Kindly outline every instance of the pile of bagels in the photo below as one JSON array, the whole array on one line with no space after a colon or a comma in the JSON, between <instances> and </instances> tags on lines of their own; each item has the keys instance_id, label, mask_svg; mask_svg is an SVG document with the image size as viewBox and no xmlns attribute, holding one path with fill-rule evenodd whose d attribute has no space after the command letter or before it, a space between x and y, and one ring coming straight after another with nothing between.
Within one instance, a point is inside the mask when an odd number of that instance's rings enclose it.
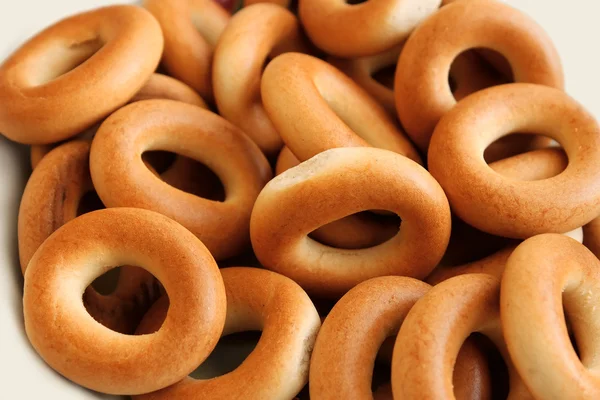
<instances>
[{"instance_id":1,"label":"pile of bagels","mask_svg":"<svg viewBox=\"0 0 600 400\"><path fill-rule=\"evenodd\" d=\"M34 349L49 366L75 383L97 392L133 396L135 400L194 399L429 399L600 399L600 154L600 125L586 109L565 93L561 59L546 32L526 14L497 0L243 1L234 12L214 0L146 0L140 5L107 6L65 18L30 38L0 65L0 132L10 140L30 146L32 172L23 193L18 216L18 247L24 282L23 305L25 331ZM207 380L188 377L208 357L224 335L249 331L262 332L254 350L233 371ZM116 287L103 293L93 281L119 266Z\"/></svg>"}]
</instances>

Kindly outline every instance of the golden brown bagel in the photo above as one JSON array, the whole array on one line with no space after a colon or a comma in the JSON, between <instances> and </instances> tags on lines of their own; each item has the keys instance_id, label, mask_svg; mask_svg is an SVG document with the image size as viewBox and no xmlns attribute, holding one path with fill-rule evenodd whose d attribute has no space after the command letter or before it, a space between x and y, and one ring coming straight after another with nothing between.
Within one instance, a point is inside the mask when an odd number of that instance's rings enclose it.
<instances>
[{"instance_id":1,"label":"golden brown bagel","mask_svg":"<svg viewBox=\"0 0 600 400\"><path fill-rule=\"evenodd\" d=\"M256 347L240 366L226 374L212 379L198 380L187 378L160 391L135 397L138 400L212 399L216 400L242 398L250 400L273 399L290 399L297 394L308 381L308 368L312 350L316 336L321 324L318 313L307 294L293 281L283 276L267 270L244 267L229 267L221 270L226 291L227 303L227 316L222 336L234 333L252 330L261 330L262 334ZM159 328L167 313L168 303L163 297L149 312L142 322L138 331L144 333L152 332Z\"/></svg>"},{"instance_id":2,"label":"golden brown bagel","mask_svg":"<svg viewBox=\"0 0 600 400\"><path fill-rule=\"evenodd\" d=\"M154 73L137 93L129 102L130 103L137 101L151 99L168 99L175 100L191 104L208 109L208 107L204 101L193 89L181 82L175 79L162 74ZM60 143L54 143L43 145L32 145L30 154L32 170L39 162L45 155ZM92 139L100 125L98 124L82 133L77 136L78 139Z\"/></svg>"},{"instance_id":3,"label":"golden brown bagel","mask_svg":"<svg viewBox=\"0 0 600 400\"><path fill-rule=\"evenodd\" d=\"M140 89L157 67L163 47L163 39L159 24L146 10L135 6L123 5L106 7L72 16L47 28L32 38L10 56L0 67L0 132L10 139L21 143L32 144L45 144L61 141L81 132L123 105Z\"/></svg>"},{"instance_id":4,"label":"golden brown bagel","mask_svg":"<svg viewBox=\"0 0 600 400\"><path fill-rule=\"evenodd\" d=\"M258 147L239 129L215 114L192 105L168 100L149 100L131 104L114 113L101 126L93 141L90 157L91 175L98 195L108 207L136 207L154 210L175 219L198 236L209 249L216 259L223 259L236 255L249 245L249 229L250 215L255 199L272 174L270 166ZM153 174L142 161L141 154L153 150L161 150L173 152L200 161L216 173L222 180L227 196L223 202L209 200L184 192L169 185Z\"/></svg>"},{"instance_id":5,"label":"golden brown bagel","mask_svg":"<svg viewBox=\"0 0 600 400\"><path fill-rule=\"evenodd\" d=\"M292 278L310 293L331 297L340 296L360 282L373 277L387 275L399 275L424 278L440 260L446 248L450 232L450 211L443 192L435 180L420 166L407 158L386 150L371 148L339 148L326 151L276 177L267 184L256 201L251 218L251 238L255 253L262 265ZM323 225L348 215L369 209L388 210L399 215L402 221L399 233L385 243L367 249L353 250L338 249L323 245L307 237L309 233Z\"/></svg>"},{"instance_id":6,"label":"golden brown bagel","mask_svg":"<svg viewBox=\"0 0 600 400\"><path fill-rule=\"evenodd\" d=\"M23 303L26 332L33 347L50 366L69 379L87 388L111 394L139 394L161 389L178 381L186 376L209 355L217 343L225 322L226 300L222 278L215 262L206 248L194 235L177 223L157 213L140 209L116 208L91 212L69 222L52 234L40 247L32 259L26 271ZM88 314L81 300L85 288L97 277L111 268L123 264L136 265L146 269L160 280L169 296L171 303L166 320L158 332L141 336L124 335L110 330L97 322Z\"/></svg>"},{"instance_id":7,"label":"golden brown bagel","mask_svg":"<svg viewBox=\"0 0 600 400\"><path fill-rule=\"evenodd\" d=\"M312 400L337 399L366 399L374 397L371 387L375 356L385 339L396 334L406 315L417 300L421 298L431 287L427 284L411 278L390 276L374 278L361 283L349 291L334 307L325 320L317 338L311 360L310 379L310 395ZM467 341L461 350L462 359L458 361L455 369L454 386L459 399L489 398L490 385L486 364L473 344Z\"/></svg>"},{"instance_id":8,"label":"golden brown bagel","mask_svg":"<svg viewBox=\"0 0 600 400\"><path fill-rule=\"evenodd\" d=\"M261 91L263 104L272 122L285 143L299 160L303 161L325 150L336 147L366 146L370 145L394 151L420 163L420 157L413 146L382 107L361 88L343 73L325 62L309 55L294 53L287 53L279 56L269 63L265 70L261 84Z\"/></svg>"},{"instance_id":9,"label":"golden brown bagel","mask_svg":"<svg viewBox=\"0 0 600 400\"><path fill-rule=\"evenodd\" d=\"M165 43L162 63L169 75L180 80L199 92L203 99L211 102L213 98L211 75L213 52L219 38L229 21L231 15L214 0L145 0L144 5L157 19L163 31Z\"/></svg>"},{"instance_id":10,"label":"golden brown bagel","mask_svg":"<svg viewBox=\"0 0 600 400\"><path fill-rule=\"evenodd\" d=\"M507 261L502 281L500 302L503 331L511 357L522 378L537 399L591 399L600 397L600 378L598 360L600 348L600 320L597 309L600 299L600 262L590 251L574 240L557 234L544 234L528 239L518 246ZM578 350L576 354L567 332L565 316L570 322Z\"/></svg>"},{"instance_id":11,"label":"golden brown bagel","mask_svg":"<svg viewBox=\"0 0 600 400\"><path fill-rule=\"evenodd\" d=\"M27 184L21 200L18 219L18 240L21 269L24 273L34 253L45 240L57 229L77 216L84 195L93 189L89 171L89 143L82 141L72 141L62 145L50 152L48 156L42 160L38 169L34 170ZM105 326L117 332L129 334L133 333L143 315L160 294L160 288L155 278L145 270L129 266L122 266L116 288L110 295L101 295L91 286L86 289L83 295L84 305L92 317Z\"/></svg>"},{"instance_id":12,"label":"golden brown bagel","mask_svg":"<svg viewBox=\"0 0 600 400\"><path fill-rule=\"evenodd\" d=\"M421 150L427 150L432 133L440 118L455 105L456 101L448 85L448 76L453 60L465 50L484 47L494 50L506 57L513 69L515 82L526 82L550 86L563 89L564 79L560 59L551 40L539 25L525 14L505 4L495 1L466 0L454 2L442 8L419 26L407 41L400 57L395 80L395 92L398 115L407 133Z\"/></svg>"},{"instance_id":13,"label":"golden brown bagel","mask_svg":"<svg viewBox=\"0 0 600 400\"><path fill-rule=\"evenodd\" d=\"M503 356L508 368L510 380L510 392L509 399L527 399L531 397L510 360L502 335L499 305L499 279L483 274L469 274L452 278L434 287L421 298L412 308L403 322L397 337L392 362L392 386L394 398L405 399L455 399L452 381L453 370L460 348L467 337L474 332L479 332L490 338Z\"/></svg>"},{"instance_id":14,"label":"golden brown bagel","mask_svg":"<svg viewBox=\"0 0 600 400\"><path fill-rule=\"evenodd\" d=\"M369 1L358 4L349 4L347 0L300 0L298 10L300 18L306 31L312 42L328 53L340 57L351 58L379 54L403 42L411 33L419 23L437 10L442 0L391 0Z\"/></svg>"},{"instance_id":15,"label":"golden brown bagel","mask_svg":"<svg viewBox=\"0 0 600 400\"><path fill-rule=\"evenodd\" d=\"M582 226L600 214L600 182L596 178L600 173L600 128L594 118L579 104L560 90L539 85L525 84L510 84L487 89L472 95L462 101L441 119L432 138L428 156L429 170L445 190L454 211L462 220L483 231L497 235L515 238L525 238L544 232L562 233ZM568 167L560 174L547 179L526 182L503 176L489 168L483 157L483 151L492 142L502 136L515 131L543 134L561 143L568 157Z\"/></svg>"},{"instance_id":16,"label":"golden brown bagel","mask_svg":"<svg viewBox=\"0 0 600 400\"><path fill-rule=\"evenodd\" d=\"M260 83L266 59L287 51L307 51L297 18L288 10L278 5L265 3L244 8L234 15L222 34L214 54L212 79L215 99L221 116L225 118L240 128L254 140L266 155L275 156L284 144L263 108L260 91Z\"/></svg>"}]
</instances>

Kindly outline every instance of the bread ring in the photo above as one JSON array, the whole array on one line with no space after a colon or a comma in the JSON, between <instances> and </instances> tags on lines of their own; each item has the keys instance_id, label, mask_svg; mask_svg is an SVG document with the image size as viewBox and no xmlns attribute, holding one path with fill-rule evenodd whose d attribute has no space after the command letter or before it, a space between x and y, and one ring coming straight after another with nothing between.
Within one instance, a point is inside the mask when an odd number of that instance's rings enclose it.
<instances>
[{"instance_id":1,"label":"bread ring","mask_svg":"<svg viewBox=\"0 0 600 400\"><path fill-rule=\"evenodd\" d=\"M501 306L502 325L508 348L514 363L535 398L588 399L600 398L600 374L597 354L600 349L600 320L596 311L600 292L600 262L590 251L572 239L556 234L545 234L528 239L518 246L508 260L502 281L500 302ZM569 320L579 349L579 356L574 350L565 325L565 313Z\"/></svg>"},{"instance_id":2,"label":"bread ring","mask_svg":"<svg viewBox=\"0 0 600 400\"><path fill-rule=\"evenodd\" d=\"M396 334L406 315L417 300L429 290L430 286L415 279L403 277L381 277L368 280L351 289L334 307L325 320L317 338L311 359L310 376L310 395L312 400L329 399L364 399L373 398L371 385L375 356L386 338ZM464 347L463 358L457 364L455 379L455 391L464 393L461 399L469 399L490 389L486 363L482 363L473 344L467 341Z\"/></svg>"},{"instance_id":3,"label":"bread ring","mask_svg":"<svg viewBox=\"0 0 600 400\"><path fill-rule=\"evenodd\" d=\"M156 18L159 22L163 32L165 41L162 63L169 74L187 84L201 94L202 98L210 102L213 100L213 95L211 79L211 69L213 52L219 38L229 21L230 15L227 11L213 0L145 0L144 5Z\"/></svg>"},{"instance_id":4,"label":"bread ring","mask_svg":"<svg viewBox=\"0 0 600 400\"><path fill-rule=\"evenodd\" d=\"M474 332L482 333L492 340L504 358L508 368L510 383L509 399L523 399L531 397L511 362L502 335L499 311L499 279L483 274L471 274L454 277L434 287L414 305L403 322L396 340L392 363L392 386L394 398L405 399L455 399L452 381L453 367L462 344L469 335Z\"/></svg>"},{"instance_id":5,"label":"bread ring","mask_svg":"<svg viewBox=\"0 0 600 400\"><path fill-rule=\"evenodd\" d=\"M40 167L33 172L22 196L18 219L18 240L21 269L23 273L36 250L55 230L77 216L81 201L85 193L93 189L89 171L89 143L82 141L71 141L55 149L40 163ZM143 269L129 266L122 266L116 288L110 295L101 295L91 286L86 289L83 295L84 305L92 317L107 327L117 332L129 334L133 333L139 322L152 303L160 296L160 288L155 278Z\"/></svg>"},{"instance_id":6,"label":"bread ring","mask_svg":"<svg viewBox=\"0 0 600 400\"><path fill-rule=\"evenodd\" d=\"M93 141L90 157L91 176L98 194L107 207L136 207L154 210L170 217L181 223L200 238L216 259L228 258L241 252L249 243L249 229L250 215L255 199L272 174L270 166L258 147L241 131L220 117L208 111L188 104L166 100L150 100L131 104L114 113L102 125ZM227 195L224 202L213 201L195 196L172 187L152 174L142 161L141 154L151 150L166 150L200 161L215 172L222 180ZM124 130L128 135L121 135Z\"/></svg>"},{"instance_id":7,"label":"bread ring","mask_svg":"<svg viewBox=\"0 0 600 400\"><path fill-rule=\"evenodd\" d=\"M427 171L411 160L389 151L372 148L339 148L326 151L276 177L266 185L255 203L250 224L252 244L256 255L262 265L292 278L310 293L331 297L340 296L360 282L373 277L387 275L399 275L424 278L440 260L446 248L450 232L450 212L443 191ZM351 214L369 209L390 210L403 218L400 230L393 238L377 246L366 249L354 250L335 249L321 244L307 237L308 233L323 225Z\"/></svg>"},{"instance_id":8,"label":"bread ring","mask_svg":"<svg viewBox=\"0 0 600 400\"><path fill-rule=\"evenodd\" d=\"M454 2L442 8L419 26L407 41L398 63L395 82L396 105L399 118L410 137L421 150L427 150L432 133L440 118L455 105L456 101L448 86L448 73L454 59L465 50L483 47L493 49L507 58L513 68L515 81L541 84L562 89L564 84L563 72L559 56L550 39L540 26L528 16L510 6L493 0L488 1L468 0Z\"/></svg>"},{"instance_id":9,"label":"bread ring","mask_svg":"<svg viewBox=\"0 0 600 400\"><path fill-rule=\"evenodd\" d=\"M132 99L127 103L150 99L168 99L175 100L195 105L203 108L208 109L207 105L204 101L193 89L181 82L175 79L162 74L154 73ZM60 143L53 143L44 145L35 145L31 146L30 156L32 169L34 169L39 162L45 155ZM91 139L99 127L98 125L78 135L77 139L82 139L87 136Z\"/></svg>"},{"instance_id":10,"label":"bread ring","mask_svg":"<svg viewBox=\"0 0 600 400\"><path fill-rule=\"evenodd\" d=\"M386 0L374 2L365 2L361 4L350 4L345 0L300 0L298 9L299 15L305 29L312 42L329 54L345 58L352 58L379 54L403 42L421 21L437 10L442 0Z\"/></svg>"},{"instance_id":11,"label":"bread ring","mask_svg":"<svg viewBox=\"0 0 600 400\"><path fill-rule=\"evenodd\" d=\"M220 114L248 134L268 156L274 156L284 146L281 138L263 108L260 92L260 83L264 65L268 57L287 51L307 51L307 46L304 42L298 20L290 11L278 5L265 3L244 8L234 15L223 33L215 50L213 65L213 85L215 98Z\"/></svg>"},{"instance_id":12,"label":"bread ring","mask_svg":"<svg viewBox=\"0 0 600 400\"><path fill-rule=\"evenodd\" d=\"M440 121L432 138L428 159L430 172L439 182L444 189L456 214L467 223L485 232L513 238L525 238L543 232L566 232L582 226L600 214L600 182L596 178L600 173L600 128L594 118L580 105L561 91L543 86L527 84L510 84L487 89L472 95L463 100ZM497 138L514 131L544 134L560 142L568 155L569 163L566 169L558 175L548 179L525 182L502 176L488 167L483 158L483 150ZM570 193L568 196L557 196L556 193ZM460 1L454 4L469 3Z\"/></svg>"},{"instance_id":13,"label":"bread ring","mask_svg":"<svg viewBox=\"0 0 600 400\"><path fill-rule=\"evenodd\" d=\"M81 132L127 102L140 88L157 67L163 47L163 40L160 28L155 19L141 7L123 5L107 7L69 17L40 32L9 57L0 67L0 130L8 139L27 144L44 144L64 140Z\"/></svg>"},{"instance_id":14,"label":"bread ring","mask_svg":"<svg viewBox=\"0 0 600 400\"><path fill-rule=\"evenodd\" d=\"M279 56L269 63L265 70L261 84L261 91L264 107L284 142L299 160L303 161L325 150L336 147L365 146L371 145L393 151L406 156L420 163L420 157L413 146L379 104L347 76L327 63L312 56L295 53L287 53Z\"/></svg>"},{"instance_id":15,"label":"bread ring","mask_svg":"<svg viewBox=\"0 0 600 400\"><path fill-rule=\"evenodd\" d=\"M199 380L188 378L163 390L145 395L137 396L136 400L187 399L290 399L298 393L308 381L309 363L314 342L321 324L318 313L307 294L292 280L270 271L240 266L221 269L226 291L227 303L227 316L222 336L234 333L252 330L261 330L262 334L256 347L240 366L231 372L213 379ZM140 326L138 332L151 332L160 326L168 309L168 303L164 297L150 311Z\"/></svg>"},{"instance_id":16,"label":"bread ring","mask_svg":"<svg viewBox=\"0 0 600 400\"><path fill-rule=\"evenodd\" d=\"M23 302L25 329L33 347L50 366L69 379L87 388L111 394L138 394L157 390L181 380L208 356L217 343L225 321L226 301L222 278L216 264L206 248L195 236L177 223L157 213L139 209L116 208L97 211L80 216L61 227L42 244L32 259L26 271ZM141 336L123 335L108 329L96 322L87 312L81 300L82 292L95 278L113 267L122 264L139 265L157 277L164 286L171 302L167 318L158 333ZM183 357L180 349L186 349Z\"/></svg>"}]
</instances>

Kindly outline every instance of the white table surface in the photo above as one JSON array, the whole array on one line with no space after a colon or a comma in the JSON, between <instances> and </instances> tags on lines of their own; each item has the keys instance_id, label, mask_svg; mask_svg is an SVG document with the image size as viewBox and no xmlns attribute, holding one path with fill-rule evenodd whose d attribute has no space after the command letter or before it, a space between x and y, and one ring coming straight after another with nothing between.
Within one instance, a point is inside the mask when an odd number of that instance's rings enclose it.
<instances>
[{"instance_id":1,"label":"white table surface","mask_svg":"<svg viewBox=\"0 0 600 400\"><path fill-rule=\"evenodd\" d=\"M72 400L107 398L115 398L110 396L102 396L83 389L56 374L42 362L29 345L25 335L22 320L22 279L18 263L16 229L18 207L29 164L28 152L25 147L13 144L0 136L0 219L2 223L0 233L0 398L11 399L53 399ZM582 103L596 116L600 118L600 96L598 92L600 81L600 63L596 43L600 35L600 24L598 20L600 5L594 0L508 0L507 3L519 8L535 18L547 31L554 40L562 59L566 75L567 91ZM109 0L21 0L15 1L1 0L0 5L0 61L26 39L40 29L64 16L95 7L115 3Z\"/></svg>"}]
</instances>

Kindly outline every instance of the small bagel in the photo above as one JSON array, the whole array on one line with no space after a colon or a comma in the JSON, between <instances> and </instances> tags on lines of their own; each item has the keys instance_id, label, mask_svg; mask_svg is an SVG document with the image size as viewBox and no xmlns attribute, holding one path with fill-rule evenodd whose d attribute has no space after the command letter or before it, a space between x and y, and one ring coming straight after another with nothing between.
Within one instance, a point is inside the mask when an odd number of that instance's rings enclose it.
<instances>
[{"instance_id":1,"label":"small bagel","mask_svg":"<svg viewBox=\"0 0 600 400\"><path fill-rule=\"evenodd\" d=\"M179 381L195 369L210 353L217 343L225 322L226 300L223 282L216 264L207 249L194 235L177 223L157 213L139 209L116 208L96 211L81 216L69 222L54 232L40 247L30 262L25 275L23 306L26 332L33 347L50 366L69 379L87 388L111 394L140 394L160 389ZM81 299L85 288L98 276L115 266L124 264L138 265L156 276L164 286L171 302L168 315L160 330L153 334L138 336L125 335L112 331L98 323L88 314Z\"/></svg>"},{"instance_id":2,"label":"small bagel","mask_svg":"<svg viewBox=\"0 0 600 400\"><path fill-rule=\"evenodd\" d=\"M394 151L420 163L421 159L413 146L382 107L361 88L343 73L325 62L309 55L294 53L286 53L277 57L266 66L261 83L261 92L264 107L278 132L285 143L299 160L304 161L321 152L334 147L368 146L369 145Z\"/></svg>"},{"instance_id":3,"label":"small bagel","mask_svg":"<svg viewBox=\"0 0 600 400\"><path fill-rule=\"evenodd\" d=\"M163 47L163 39L160 27L152 15L140 7L124 5L106 7L72 16L57 23L37 34L9 57L0 67L0 131L11 140L27 144L44 144L62 141L83 131L126 103L143 85L157 67Z\"/></svg>"},{"instance_id":4,"label":"small bagel","mask_svg":"<svg viewBox=\"0 0 600 400\"><path fill-rule=\"evenodd\" d=\"M448 76L453 60L464 51L475 48L489 48L506 57L512 67L515 82L525 82L545 85L562 89L564 84L563 72L559 56L550 38L538 24L525 14L503 3L493 0L487 1L468 0L454 2L443 7L419 26L407 41L399 60L395 81L395 90L397 113L407 133L421 150L427 150L431 136L440 118L455 105L456 101L448 85Z\"/></svg>"},{"instance_id":5,"label":"small bagel","mask_svg":"<svg viewBox=\"0 0 600 400\"><path fill-rule=\"evenodd\" d=\"M244 8L234 15L222 34L214 53L213 70L213 85L215 98L220 114L248 134L268 156L274 156L284 146L281 138L263 108L260 93L260 83L264 64L268 57L287 51L307 51L307 46L304 42L298 20L290 11L278 5L265 3Z\"/></svg>"},{"instance_id":6,"label":"small bagel","mask_svg":"<svg viewBox=\"0 0 600 400\"><path fill-rule=\"evenodd\" d=\"M217 400L242 398L247 399L291 399L301 390L308 381L310 359L312 350L321 322L318 314L308 295L293 281L283 276L267 270L244 267L229 267L221 270L226 291L227 303L227 316L222 336L250 330L262 330L261 337L255 348L239 367L229 373L212 379L198 380L187 377L176 384L159 391L136 397L136 400L211 399ZM152 332L159 328L167 313L168 303L164 297L152 308L142 322L138 331L142 333Z\"/></svg>"},{"instance_id":7,"label":"small bagel","mask_svg":"<svg viewBox=\"0 0 600 400\"><path fill-rule=\"evenodd\" d=\"M213 98L211 75L213 52L219 38L229 21L230 15L223 7L213 0L145 0L144 5L156 18L160 24L164 35L164 50L162 63L169 75L189 85L201 95L203 99L211 102Z\"/></svg>"},{"instance_id":8,"label":"small bagel","mask_svg":"<svg viewBox=\"0 0 600 400\"><path fill-rule=\"evenodd\" d=\"M398 275L424 278L440 260L447 246L450 232L450 211L443 191L427 171L413 161L390 151L372 148L339 148L326 151L276 177L265 186L254 206L250 225L252 244L256 255L262 265L292 278L310 293L331 297L340 296L360 282L373 277L387 275ZM385 243L366 249L353 250L335 249L312 240L306 235L321 226L351 214L369 209L388 210L399 215L403 220L399 232Z\"/></svg>"},{"instance_id":9,"label":"small bagel","mask_svg":"<svg viewBox=\"0 0 600 400\"><path fill-rule=\"evenodd\" d=\"M536 398L591 399L600 397L600 373L598 359L600 351L600 320L596 306L600 301L600 262L590 251L576 241L558 234L544 234L529 239L520 244L508 259L502 280L500 303L503 331L511 357L522 378ZM565 317L570 321L578 350L576 354L567 332Z\"/></svg>"},{"instance_id":10,"label":"small bagel","mask_svg":"<svg viewBox=\"0 0 600 400\"><path fill-rule=\"evenodd\" d=\"M352 58L379 54L403 42L420 22L435 12L441 4L441 0L382 0L374 2L364 2L360 4L349 4L347 0L300 0L298 9L299 15L305 29L312 42L329 54L345 58Z\"/></svg>"},{"instance_id":11,"label":"small bagel","mask_svg":"<svg viewBox=\"0 0 600 400\"><path fill-rule=\"evenodd\" d=\"M82 141L71 141L60 146L51 152L40 164L39 168L33 172L26 186L21 201L18 218L18 240L21 269L24 274L33 255L44 241L57 229L77 216L83 196L93 189L89 171L89 143ZM122 266L116 288L110 295L101 295L91 286L86 289L83 295L84 305L92 317L105 326L117 332L131 334L149 307L160 296L160 288L155 278L143 269L127 266Z\"/></svg>"},{"instance_id":12,"label":"small bagel","mask_svg":"<svg viewBox=\"0 0 600 400\"><path fill-rule=\"evenodd\" d=\"M129 102L130 103L142 100L153 99L169 99L184 102L208 109L207 105L204 101L193 89L181 82L175 79L162 74L154 73L137 93ZM32 169L35 169L36 166L43 157L60 143L53 143L44 145L35 145L31 146L30 156ZM77 139L92 139L99 127L99 124L82 133L77 136Z\"/></svg>"},{"instance_id":13,"label":"small bagel","mask_svg":"<svg viewBox=\"0 0 600 400\"><path fill-rule=\"evenodd\" d=\"M600 128L594 118L580 105L562 91L540 85L524 84L509 84L488 89L474 94L463 100L440 121L433 136L428 156L429 170L444 189L457 216L474 227L492 234L513 238L525 238L544 232L562 233L582 226L600 214L600 182L596 177L600 175ZM564 171L548 179L527 182L504 176L492 170L486 163L483 157L484 148L500 137L514 131L543 134L560 142L568 157L568 165ZM461 1L453 4L464 4L470 1Z\"/></svg>"},{"instance_id":14,"label":"small bagel","mask_svg":"<svg viewBox=\"0 0 600 400\"><path fill-rule=\"evenodd\" d=\"M218 260L236 255L249 245L249 229L250 215L255 199L272 174L269 164L260 150L243 132L225 120L209 111L184 103L167 100L147 100L126 106L110 116L101 126L93 141L90 157L90 169L94 185L99 196L107 207L136 207L154 210L170 217L179 222L198 236ZM209 200L184 192L169 185L153 174L145 165L141 157L144 151L163 150L177 153L201 162L216 173L222 181L227 195L223 202Z\"/></svg>"},{"instance_id":15,"label":"small bagel","mask_svg":"<svg viewBox=\"0 0 600 400\"><path fill-rule=\"evenodd\" d=\"M411 278L390 276L374 278L359 284L342 297L327 316L317 338L311 359L310 378L310 396L312 400L335 399L366 399L374 397L371 387L375 356L386 338L395 335L412 306L430 289L429 285ZM468 340L461 351L462 358L457 363L455 370L455 392L461 392L460 399L470 399L490 391L490 384L486 364L477 353L476 347Z\"/></svg>"},{"instance_id":16,"label":"small bagel","mask_svg":"<svg viewBox=\"0 0 600 400\"><path fill-rule=\"evenodd\" d=\"M397 337L392 362L392 386L394 398L403 399L455 399L452 381L453 370L460 348L469 335L474 332L479 332L491 339L502 355L508 368L510 383L510 399L532 398L512 364L502 337L499 308L499 279L483 274L469 274L452 278L435 286L414 305L403 322Z\"/></svg>"}]
</instances>

